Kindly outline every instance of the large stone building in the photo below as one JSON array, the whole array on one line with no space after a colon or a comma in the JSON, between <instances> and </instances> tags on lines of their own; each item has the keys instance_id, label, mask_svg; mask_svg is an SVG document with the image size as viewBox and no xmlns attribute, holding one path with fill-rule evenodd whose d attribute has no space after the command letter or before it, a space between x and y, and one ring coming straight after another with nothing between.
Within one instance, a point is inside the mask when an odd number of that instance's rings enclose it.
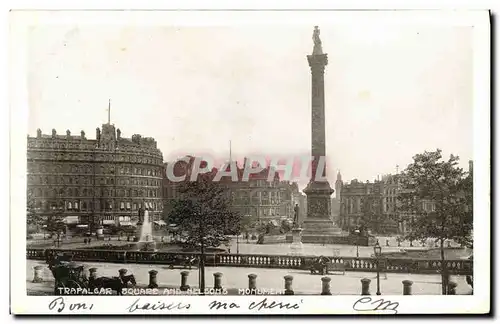
<instances>
[{"instance_id":1,"label":"large stone building","mask_svg":"<svg viewBox=\"0 0 500 324\"><path fill-rule=\"evenodd\" d=\"M367 227L375 233L394 233L398 232L399 215L397 209L397 202L398 188L397 175L387 175L382 177L382 180L376 180L373 182L366 181L366 184L355 179L348 183L341 183L341 177L338 176L336 184L337 190L340 190L340 221L342 228L351 231L363 225Z\"/></svg>"},{"instance_id":2,"label":"large stone building","mask_svg":"<svg viewBox=\"0 0 500 324\"><path fill-rule=\"evenodd\" d=\"M54 129L50 135L44 135L39 128L35 137L28 136L27 159L27 187L28 207L35 213L46 218L57 215L64 218L68 227L90 227L89 231L100 225L107 225L132 222L137 216L139 208L148 209L154 218L159 218L163 207L162 200L162 154L153 138L145 138L135 134L130 138L121 138L121 131L112 124L107 123L96 129L96 139L88 139L83 131L78 135L72 135L69 130L63 135L58 135Z\"/></svg>"},{"instance_id":3,"label":"large stone building","mask_svg":"<svg viewBox=\"0 0 500 324\"><path fill-rule=\"evenodd\" d=\"M299 199L300 193L296 184L285 181L280 181L279 174L275 173L272 181L267 180L270 170L267 168L256 174L249 174L249 181L243 181L243 173L244 169L238 166L237 172L238 176L238 181L233 181L229 176L221 178L220 185L228 189L227 192L231 200L231 205L234 211L239 213L244 216L250 216L254 218L258 221L269 221L273 220L278 221L285 218L293 218L293 209L296 202L301 206ZM163 189L164 203L164 214L166 219L174 201L182 198L182 194L180 190L182 182L173 182L166 176L169 163L166 162L164 170ZM191 175L193 162L196 161L194 157L188 156L187 159L181 159L170 163L174 163L172 170L174 176L179 177L186 175L186 179L183 181L188 181ZM213 169L214 177L217 170Z\"/></svg>"},{"instance_id":4,"label":"large stone building","mask_svg":"<svg viewBox=\"0 0 500 324\"><path fill-rule=\"evenodd\" d=\"M337 178L336 187L337 195L340 191L340 221L342 228L350 231L362 225L366 226L375 233L396 233L405 234L410 228L412 219L416 215L398 210L398 197L402 192L398 180L400 175L385 175L378 181L362 183L355 179L348 183L342 183L340 173ZM433 212L436 208L435 202L423 198L420 202L420 208L426 212ZM472 160L469 163L469 174L472 175Z\"/></svg>"}]
</instances>

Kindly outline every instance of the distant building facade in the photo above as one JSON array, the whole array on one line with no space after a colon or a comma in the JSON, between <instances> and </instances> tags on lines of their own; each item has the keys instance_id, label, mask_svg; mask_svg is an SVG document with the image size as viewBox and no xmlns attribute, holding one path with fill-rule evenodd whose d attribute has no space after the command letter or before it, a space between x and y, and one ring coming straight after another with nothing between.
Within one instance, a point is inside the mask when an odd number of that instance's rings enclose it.
<instances>
[{"instance_id":1,"label":"distant building facade","mask_svg":"<svg viewBox=\"0 0 500 324\"><path fill-rule=\"evenodd\" d=\"M232 181L231 177L222 177L219 184L227 189L227 193L230 200L233 211L240 213L243 216L250 216L259 221L265 222L273 220L278 221L287 218L293 218L295 202L299 203L300 193L296 184L285 181L280 181L279 174L275 173L272 181L267 181L271 169L267 168L256 174L249 174L249 181L243 181L243 173L244 169L238 166L237 172L238 176L238 181ZM168 214L171 209L174 202L182 198L182 194L180 190L183 182L176 182L172 181L166 176L169 163L175 163L172 167L173 175L177 177L186 175L186 182L190 178L195 157L187 156L189 157L177 161L166 163L164 166L163 190L164 196L164 217L168 217ZM213 169L214 177L217 170Z\"/></svg>"},{"instance_id":2,"label":"distant building facade","mask_svg":"<svg viewBox=\"0 0 500 324\"><path fill-rule=\"evenodd\" d=\"M351 231L363 225L372 231L378 233L397 233L399 215L397 209L397 200L398 190L397 177L389 175L379 180L363 183L355 179L348 183L341 184L338 179L336 183L337 189L340 189L340 219L341 227L346 230Z\"/></svg>"},{"instance_id":3,"label":"distant building facade","mask_svg":"<svg viewBox=\"0 0 500 324\"><path fill-rule=\"evenodd\" d=\"M159 218L163 208L162 199L162 154L153 138L145 138L140 135L134 135L130 138L121 138L121 131L110 123L102 125L102 129L96 128L96 139L88 139L83 131L78 135L71 135L69 130L63 135L58 135L55 129L50 135L44 135L39 128L35 137L27 137L27 189L28 205L32 206L33 212L45 218L57 215L64 217L66 224L70 227L74 226L95 228L95 226L128 223L137 217L139 208L147 209L154 218Z\"/></svg>"}]
</instances>

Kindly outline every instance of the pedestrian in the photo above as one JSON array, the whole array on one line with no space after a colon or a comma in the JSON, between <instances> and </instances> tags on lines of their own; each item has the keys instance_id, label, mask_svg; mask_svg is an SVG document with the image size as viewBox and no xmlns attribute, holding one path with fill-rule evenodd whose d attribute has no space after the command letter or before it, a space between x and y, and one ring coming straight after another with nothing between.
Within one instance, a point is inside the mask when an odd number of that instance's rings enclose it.
<instances>
[{"instance_id":1,"label":"pedestrian","mask_svg":"<svg viewBox=\"0 0 500 324\"><path fill-rule=\"evenodd\" d=\"M88 239L88 244L92 243L91 242L91 238Z\"/></svg>"},{"instance_id":2,"label":"pedestrian","mask_svg":"<svg viewBox=\"0 0 500 324\"><path fill-rule=\"evenodd\" d=\"M88 239L84 238L84 244L87 244L87 240Z\"/></svg>"}]
</instances>

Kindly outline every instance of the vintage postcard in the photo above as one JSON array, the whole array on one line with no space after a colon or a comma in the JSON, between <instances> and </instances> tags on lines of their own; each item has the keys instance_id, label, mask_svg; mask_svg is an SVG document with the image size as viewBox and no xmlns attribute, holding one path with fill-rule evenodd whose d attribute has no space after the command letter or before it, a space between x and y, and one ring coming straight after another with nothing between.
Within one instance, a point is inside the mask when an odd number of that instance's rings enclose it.
<instances>
[{"instance_id":1,"label":"vintage postcard","mask_svg":"<svg viewBox=\"0 0 500 324\"><path fill-rule=\"evenodd\" d=\"M11 312L15 314L139 314L143 315L246 314L252 315L285 314L486 314L490 312L490 15L486 11L14 11L10 12L11 220Z\"/></svg>"}]
</instances>

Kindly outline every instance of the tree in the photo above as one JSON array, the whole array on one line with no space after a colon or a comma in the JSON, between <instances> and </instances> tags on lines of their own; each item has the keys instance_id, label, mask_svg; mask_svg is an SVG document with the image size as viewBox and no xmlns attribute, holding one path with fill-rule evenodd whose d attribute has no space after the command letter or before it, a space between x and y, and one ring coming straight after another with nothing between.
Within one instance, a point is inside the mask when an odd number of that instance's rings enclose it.
<instances>
[{"instance_id":1,"label":"tree","mask_svg":"<svg viewBox=\"0 0 500 324\"><path fill-rule=\"evenodd\" d=\"M28 232L36 232L43 223L43 219L36 209L35 203L35 199L33 198L32 193L31 191L28 191L27 196L27 215L26 213L27 228Z\"/></svg>"},{"instance_id":2,"label":"tree","mask_svg":"<svg viewBox=\"0 0 500 324\"><path fill-rule=\"evenodd\" d=\"M470 235L472 228L472 209L467 208L467 195L464 190L472 190L467 185L466 173L458 165L459 157L451 155L448 160L442 160L441 149L433 152L424 152L413 157L413 161L402 173L400 179L399 211L411 215L410 228L405 238L412 241L432 237L440 244L442 285L443 294L447 293L448 276L445 263L444 246L445 241L451 239L459 241Z\"/></svg>"},{"instance_id":3,"label":"tree","mask_svg":"<svg viewBox=\"0 0 500 324\"><path fill-rule=\"evenodd\" d=\"M64 232L66 228L66 224L64 223L64 219L63 215L59 212L57 212L53 214L48 216L45 222L45 227L47 232L51 233L53 235L57 235L57 236L58 242L60 238L60 234Z\"/></svg>"},{"instance_id":4,"label":"tree","mask_svg":"<svg viewBox=\"0 0 500 324\"><path fill-rule=\"evenodd\" d=\"M209 179L203 177L196 181L183 183L179 191L184 195L181 199L173 202L171 211L168 216L168 221L177 225L183 243L191 247L208 246L217 247L229 240L229 235L237 234L239 230L241 216L231 210L228 197L225 189Z\"/></svg>"},{"instance_id":5,"label":"tree","mask_svg":"<svg viewBox=\"0 0 500 324\"><path fill-rule=\"evenodd\" d=\"M175 202L169 216L169 221L176 224L179 229L180 238L185 245L196 248L200 247L201 253L199 266L200 270L200 291L204 295L205 283L205 258L204 249L208 246L217 247L230 241L228 235L233 235L239 233L240 219L240 215L231 210L229 202L229 196L226 189L217 183L212 181L210 173L199 177L197 181L189 182L184 182L180 188L182 199Z\"/></svg>"}]
</instances>

